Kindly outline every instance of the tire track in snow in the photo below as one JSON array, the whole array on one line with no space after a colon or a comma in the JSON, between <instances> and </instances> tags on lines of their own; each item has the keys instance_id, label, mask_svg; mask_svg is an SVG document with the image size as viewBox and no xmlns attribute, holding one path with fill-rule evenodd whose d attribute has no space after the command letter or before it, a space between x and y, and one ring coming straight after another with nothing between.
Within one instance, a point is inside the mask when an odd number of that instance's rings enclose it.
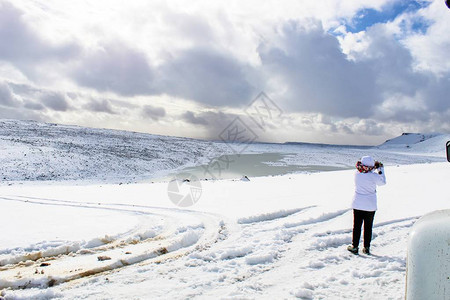
<instances>
[{"instance_id":1,"label":"tire track in snow","mask_svg":"<svg viewBox=\"0 0 450 300\"><path fill-rule=\"evenodd\" d=\"M30 200L0 197L0 199L8 201L15 201L40 205L63 206L85 209L106 210L110 210L118 212L131 214L139 216L141 222L133 228L127 231L114 236L106 236L95 238L85 243L84 247L78 242L70 242L56 247L52 247L42 250L26 252L16 256L0 256L0 270L5 270L7 265L14 265L29 261L36 261L45 258L55 257L63 255L74 255L80 251L85 253L94 253L104 251L118 247L123 247L129 244L136 244L144 241L165 239L164 238L174 233L174 228L170 228L166 225L164 230L152 233L144 226L148 225L145 217L152 216L165 218L168 219L166 215L141 211L134 209L118 209L110 207L106 205L99 206L98 203L91 203L85 202L84 205L77 205L76 202L42 199Z\"/></svg>"},{"instance_id":2,"label":"tire track in snow","mask_svg":"<svg viewBox=\"0 0 450 300\"><path fill-rule=\"evenodd\" d=\"M349 210L339 210L294 223L298 227L287 226L287 229L304 228L303 232L295 233L293 238L288 244L288 249L268 266L269 270L263 273L246 276L247 280L235 284L232 289L223 287L224 295L239 295L244 298L249 295L254 296L255 290L250 295L242 292L252 286L267 286L261 297L270 298L283 298L308 296L307 299L317 299L350 298L361 285L373 283L373 277L382 284L388 285L390 281L404 280L402 277L406 268L405 263L406 242L408 233L417 218L415 217L394 220L377 224L372 244L376 254L371 256L360 255L359 257L349 253L343 246L351 241L351 227L331 231L327 228L338 228L345 225ZM289 287L285 296L277 294L280 290L276 288L270 288L291 281L293 277L299 285ZM336 292L344 291L342 295ZM292 265L298 266L293 270ZM378 299L384 299L381 295ZM248 272L252 272L250 267ZM364 295L363 290L360 295Z\"/></svg>"},{"instance_id":3,"label":"tire track in snow","mask_svg":"<svg viewBox=\"0 0 450 300\"><path fill-rule=\"evenodd\" d=\"M352 228L338 230L315 233L312 237L316 239L312 243L316 248L322 249L331 247L335 248L346 245L351 243ZM405 218L393 220L376 224L373 226L374 230L372 234L372 242L377 242L377 238L382 235L395 229L404 228L410 229L412 226L419 217L408 217L410 218ZM361 239L363 238L361 235Z\"/></svg>"},{"instance_id":4,"label":"tire track in snow","mask_svg":"<svg viewBox=\"0 0 450 300\"><path fill-rule=\"evenodd\" d=\"M396 294L392 292L386 293L386 289L380 289L376 295L368 295L364 285L373 284L374 278L379 286L391 286L393 282L404 281L404 273L406 269L406 247L408 234L417 217L394 220L377 224L372 243L372 255L354 255L345 250L346 240L351 243L351 229L317 234L312 237L318 239L310 243L318 247L309 247L304 258L305 262L301 270L297 275L300 286L291 293L306 291L311 295L311 299L337 297L344 299L353 297L356 290L361 298L387 299L387 295ZM332 244L335 238L342 239L342 243ZM323 238L328 234L330 235L329 239ZM396 284L396 288L405 286ZM402 291L398 290L400 299ZM321 245L321 243L330 244L332 245ZM325 276L330 273L334 276ZM327 272L322 271L326 268ZM340 294L336 294L339 290Z\"/></svg>"},{"instance_id":5,"label":"tire track in snow","mask_svg":"<svg viewBox=\"0 0 450 300\"><path fill-rule=\"evenodd\" d=\"M280 295L267 296L266 293L260 294L258 288L268 288L273 285L273 277L280 278L280 284L283 284L282 277L292 271L279 273L279 270L291 265L295 262L284 265L289 258L294 254L302 253L304 259L303 252L318 228L330 226L330 222L340 221L347 216L348 209L329 212L324 214L321 207L305 207L296 213L283 216L279 212L267 213L250 217L258 222L242 224L237 222L235 232L230 239L206 253L195 255L193 259L205 260L208 264L213 264L212 269L219 268L226 273L234 274L232 277L215 284L215 289L211 295L217 295L218 291L225 297L235 297L248 298L244 291L249 291L252 299L256 294L264 298L280 299ZM280 214L281 218L271 218L267 220L266 216L275 216ZM299 248L295 246L299 240L303 241ZM259 279L266 277L271 279L265 282ZM201 295L208 298L208 291ZM286 224L295 224L295 226L286 226Z\"/></svg>"},{"instance_id":6,"label":"tire track in snow","mask_svg":"<svg viewBox=\"0 0 450 300\"><path fill-rule=\"evenodd\" d=\"M50 255L46 257L36 254L34 262L28 260L31 256L24 257L25 261L3 267L0 272L0 289L8 288L19 289L36 287L43 288L97 274L102 273L138 263L152 263L181 257L193 251L201 251L222 240L226 239L226 225L218 215L209 214L186 210L119 204L103 204L100 208L97 203L90 202L80 206L89 209L111 209L123 212L164 217L166 221L166 227L164 231L154 238L128 243L122 240L128 236L123 236L121 240L107 245L91 249L83 253L70 251L56 255ZM51 199L30 200L3 198L5 200L26 202L44 205L59 205L75 207L79 208L78 202L62 201ZM173 224L180 224L183 219L185 223L184 226L176 226ZM145 210L151 209L152 213L136 209L137 207ZM99 256L108 257L103 261L98 260ZM132 209L124 209L124 207L132 207ZM120 205L121 209L113 208ZM154 211L158 211L157 215Z\"/></svg>"}]
</instances>

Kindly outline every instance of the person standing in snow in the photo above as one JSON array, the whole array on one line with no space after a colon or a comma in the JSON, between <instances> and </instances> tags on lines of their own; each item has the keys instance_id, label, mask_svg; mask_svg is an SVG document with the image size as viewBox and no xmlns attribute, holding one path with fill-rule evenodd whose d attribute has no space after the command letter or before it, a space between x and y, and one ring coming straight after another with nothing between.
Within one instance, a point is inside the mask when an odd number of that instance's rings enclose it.
<instances>
[{"instance_id":1,"label":"person standing in snow","mask_svg":"<svg viewBox=\"0 0 450 300\"><path fill-rule=\"evenodd\" d=\"M371 156L364 156L356 165L357 170L355 176L355 193L353 199L352 205L354 217L352 243L347 249L354 254L358 254L362 223L364 223L364 244L363 253L370 254L370 245L372 237L372 229L375 212L377 209L377 201L376 186L386 185L386 179L383 164L375 161Z\"/></svg>"}]
</instances>

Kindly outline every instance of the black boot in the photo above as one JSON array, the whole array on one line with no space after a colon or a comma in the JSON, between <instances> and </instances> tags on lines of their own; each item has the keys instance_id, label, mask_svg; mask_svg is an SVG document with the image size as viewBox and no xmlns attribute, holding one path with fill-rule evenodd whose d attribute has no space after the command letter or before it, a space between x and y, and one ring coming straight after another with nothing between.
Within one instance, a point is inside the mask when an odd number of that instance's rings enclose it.
<instances>
[{"instance_id":1,"label":"black boot","mask_svg":"<svg viewBox=\"0 0 450 300\"><path fill-rule=\"evenodd\" d=\"M353 253L354 254L358 254L358 250L359 251L358 247L353 247L355 246L351 245L347 247L347 250Z\"/></svg>"}]
</instances>

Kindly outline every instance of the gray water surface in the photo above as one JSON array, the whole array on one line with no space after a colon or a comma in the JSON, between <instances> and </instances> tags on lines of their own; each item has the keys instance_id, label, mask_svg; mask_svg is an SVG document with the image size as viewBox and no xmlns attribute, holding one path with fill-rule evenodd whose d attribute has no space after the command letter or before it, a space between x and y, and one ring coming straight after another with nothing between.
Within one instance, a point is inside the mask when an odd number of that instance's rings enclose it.
<instances>
[{"instance_id":1,"label":"gray water surface","mask_svg":"<svg viewBox=\"0 0 450 300\"><path fill-rule=\"evenodd\" d=\"M240 178L244 176L253 177L282 175L303 172L314 172L331 171L348 169L348 167L340 166L313 165L307 164L298 165L290 164L282 160L292 154L282 153L261 153L257 154L240 154L224 155L211 159L209 163L200 165L193 167L187 167L172 175L173 176L182 173L191 174L200 179L227 179Z\"/></svg>"}]
</instances>

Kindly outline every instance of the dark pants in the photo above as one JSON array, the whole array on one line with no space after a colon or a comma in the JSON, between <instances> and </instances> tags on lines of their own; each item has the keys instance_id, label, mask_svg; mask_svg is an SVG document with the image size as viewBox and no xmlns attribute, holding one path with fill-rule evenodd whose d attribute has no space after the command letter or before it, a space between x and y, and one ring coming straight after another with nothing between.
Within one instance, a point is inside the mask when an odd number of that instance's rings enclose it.
<instances>
[{"instance_id":1,"label":"dark pants","mask_svg":"<svg viewBox=\"0 0 450 300\"><path fill-rule=\"evenodd\" d=\"M362 224L364 223L364 247L369 249L371 243L372 235L372 229L375 211L365 211L353 209L354 216L353 231L353 238L352 243L354 247L358 247L359 245Z\"/></svg>"}]
</instances>

